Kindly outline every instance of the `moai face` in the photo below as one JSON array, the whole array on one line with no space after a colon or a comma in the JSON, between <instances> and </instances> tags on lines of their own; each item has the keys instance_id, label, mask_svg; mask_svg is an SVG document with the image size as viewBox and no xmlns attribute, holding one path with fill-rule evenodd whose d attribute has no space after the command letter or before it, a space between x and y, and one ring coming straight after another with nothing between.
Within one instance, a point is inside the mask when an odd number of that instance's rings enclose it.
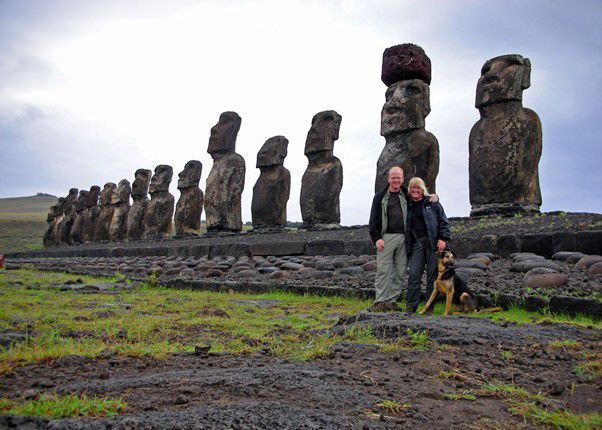
<instances>
[{"instance_id":1,"label":"moai face","mask_svg":"<svg viewBox=\"0 0 602 430\"><path fill-rule=\"evenodd\" d=\"M257 154L257 161L256 168L267 167L277 165L282 165L287 155L288 140L283 136L276 136L268 139Z\"/></svg>"},{"instance_id":2,"label":"moai face","mask_svg":"<svg viewBox=\"0 0 602 430\"><path fill-rule=\"evenodd\" d=\"M87 205L87 201L89 197L89 192L86 190L80 190L78 198L75 204L75 208L76 212L80 212L84 210L85 209Z\"/></svg>"},{"instance_id":3,"label":"moai face","mask_svg":"<svg viewBox=\"0 0 602 430\"><path fill-rule=\"evenodd\" d=\"M132 190L131 194L132 198L141 197L146 197L148 193L148 190L152 174L151 170L145 169L138 169L135 173L135 179L132 185Z\"/></svg>"},{"instance_id":4,"label":"moai face","mask_svg":"<svg viewBox=\"0 0 602 430\"><path fill-rule=\"evenodd\" d=\"M530 77L531 67L530 60L519 55L504 55L486 61L482 68L480 77L477 84L476 97L475 105L477 108L498 102L511 101L522 101L522 91L530 86Z\"/></svg>"},{"instance_id":5,"label":"moai face","mask_svg":"<svg viewBox=\"0 0 602 430\"><path fill-rule=\"evenodd\" d=\"M106 183L103 189L100 193L100 206L103 207L109 206L111 204L112 196L115 190L116 186L114 183Z\"/></svg>"},{"instance_id":6,"label":"moai face","mask_svg":"<svg viewBox=\"0 0 602 430\"><path fill-rule=\"evenodd\" d=\"M235 112L225 112L220 115L218 123L212 127L207 151L209 154L220 153L231 153L235 151L236 140L241 124L241 117Z\"/></svg>"},{"instance_id":7,"label":"moai face","mask_svg":"<svg viewBox=\"0 0 602 430\"><path fill-rule=\"evenodd\" d=\"M61 199L65 200L63 199L65 198L59 198L59 200L56 204L51 206L47 215L47 222L50 222L54 220L54 219L62 214L62 206Z\"/></svg>"},{"instance_id":8,"label":"moai face","mask_svg":"<svg viewBox=\"0 0 602 430\"><path fill-rule=\"evenodd\" d=\"M129 181L123 178L119 183L113 194L112 193L111 202L112 204L127 203L129 202L131 191L131 187Z\"/></svg>"},{"instance_id":9,"label":"moai face","mask_svg":"<svg viewBox=\"0 0 602 430\"><path fill-rule=\"evenodd\" d=\"M184 165L184 170L179 173L178 189L182 189L194 187L198 186L201 177L202 171L202 163L197 160L190 160Z\"/></svg>"},{"instance_id":10,"label":"moai face","mask_svg":"<svg viewBox=\"0 0 602 430\"><path fill-rule=\"evenodd\" d=\"M426 127L425 126L425 118L430 112L430 105L429 86L421 80L415 79L397 82L388 87L386 94L386 101L382 108L381 117L381 135L385 137L402 132Z\"/></svg>"},{"instance_id":11,"label":"moai face","mask_svg":"<svg viewBox=\"0 0 602 430\"><path fill-rule=\"evenodd\" d=\"M90 208L98 205L98 200L100 193L100 187L98 186L92 186L90 189L86 203L86 207Z\"/></svg>"},{"instance_id":12,"label":"moai face","mask_svg":"<svg viewBox=\"0 0 602 430\"><path fill-rule=\"evenodd\" d=\"M306 155L317 152L326 151L333 151L334 143L339 137L339 133L342 117L335 111L330 111L324 111L317 114L312 118L312 124L307 136L304 153Z\"/></svg>"},{"instance_id":13,"label":"moai face","mask_svg":"<svg viewBox=\"0 0 602 430\"><path fill-rule=\"evenodd\" d=\"M166 191L168 191L172 178L173 174L173 170L171 166L167 165L158 165L155 169L151 181L150 185L149 190L151 194Z\"/></svg>"}]
</instances>

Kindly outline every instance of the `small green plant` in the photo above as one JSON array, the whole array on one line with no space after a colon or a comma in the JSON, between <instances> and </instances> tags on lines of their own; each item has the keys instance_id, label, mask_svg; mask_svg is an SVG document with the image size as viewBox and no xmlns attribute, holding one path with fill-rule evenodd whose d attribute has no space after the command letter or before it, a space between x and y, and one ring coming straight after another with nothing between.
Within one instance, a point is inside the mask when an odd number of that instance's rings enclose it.
<instances>
[{"instance_id":1,"label":"small green plant","mask_svg":"<svg viewBox=\"0 0 602 430\"><path fill-rule=\"evenodd\" d=\"M517 219L521 219L523 218L523 214L521 213L517 213L513 215L513 218Z\"/></svg>"},{"instance_id":2,"label":"small green plant","mask_svg":"<svg viewBox=\"0 0 602 430\"><path fill-rule=\"evenodd\" d=\"M475 401L476 397L471 390L465 390L459 393L444 393L443 396L444 399L453 401L464 400Z\"/></svg>"},{"instance_id":3,"label":"small green plant","mask_svg":"<svg viewBox=\"0 0 602 430\"><path fill-rule=\"evenodd\" d=\"M513 353L511 351L505 350L501 350L503 351L500 351L501 358L506 361L510 361L513 357Z\"/></svg>"},{"instance_id":4,"label":"small green plant","mask_svg":"<svg viewBox=\"0 0 602 430\"><path fill-rule=\"evenodd\" d=\"M533 402L517 403L510 407L509 411L513 414L523 416L525 419L534 423L555 428L570 430L579 430L598 429L602 428L602 415L597 413L591 414L580 414L561 409L549 411L541 408Z\"/></svg>"},{"instance_id":5,"label":"small green plant","mask_svg":"<svg viewBox=\"0 0 602 430\"><path fill-rule=\"evenodd\" d=\"M415 331L408 328L406 331L406 334L410 340L414 347L419 347L426 348L428 341L428 333L426 330L413 332Z\"/></svg>"},{"instance_id":6,"label":"small green plant","mask_svg":"<svg viewBox=\"0 0 602 430\"><path fill-rule=\"evenodd\" d=\"M89 398L84 394L80 395L74 394L64 396L60 396L56 394L44 394L37 399L28 401L21 403L8 399L0 399L0 413L15 415L36 416L55 419L69 417L80 417L84 416L93 417L98 417L113 416L119 413L125 412L127 405L121 398Z\"/></svg>"},{"instance_id":7,"label":"small green plant","mask_svg":"<svg viewBox=\"0 0 602 430\"><path fill-rule=\"evenodd\" d=\"M573 340L556 340L558 341L553 341L549 342L548 346L551 348L557 349L562 348L569 348L571 349L576 348L581 346L581 343Z\"/></svg>"},{"instance_id":8,"label":"small green plant","mask_svg":"<svg viewBox=\"0 0 602 430\"><path fill-rule=\"evenodd\" d=\"M491 392L498 394L503 398L510 399L514 401L519 400L526 400L539 401L541 402L545 400L541 393L532 394L524 388L518 387L514 385L506 384L495 381L493 382L483 384L481 388L486 391Z\"/></svg>"},{"instance_id":9,"label":"small green plant","mask_svg":"<svg viewBox=\"0 0 602 430\"><path fill-rule=\"evenodd\" d=\"M145 284L149 287L154 288L158 287L158 277L156 272L155 271L151 271L151 273L146 277Z\"/></svg>"},{"instance_id":10,"label":"small green plant","mask_svg":"<svg viewBox=\"0 0 602 430\"><path fill-rule=\"evenodd\" d=\"M598 379L602 376L602 360L596 360L592 361L587 361L576 365L573 371L575 374L577 376L581 379L588 382L594 381Z\"/></svg>"},{"instance_id":11,"label":"small green plant","mask_svg":"<svg viewBox=\"0 0 602 430\"><path fill-rule=\"evenodd\" d=\"M399 414L406 410L412 409L412 405L408 403L402 404L396 401L392 400L384 399L386 400L381 400L376 403L375 406L377 408L393 414Z\"/></svg>"},{"instance_id":12,"label":"small green plant","mask_svg":"<svg viewBox=\"0 0 602 430\"><path fill-rule=\"evenodd\" d=\"M439 373L439 378L443 379L447 379L464 380L465 378L461 373L452 371L447 371L441 370Z\"/></svg>"},{"instance_id":13,"label":"small green plant","mask_svg":"<svg viewBox=\"0 0 602 430\"><path fill-rule=\"evenodd\" d=\"M558 214L559 217L563 218L567 217L567 213L564 211L560 211Z\"/></svg>"}]
</instances>

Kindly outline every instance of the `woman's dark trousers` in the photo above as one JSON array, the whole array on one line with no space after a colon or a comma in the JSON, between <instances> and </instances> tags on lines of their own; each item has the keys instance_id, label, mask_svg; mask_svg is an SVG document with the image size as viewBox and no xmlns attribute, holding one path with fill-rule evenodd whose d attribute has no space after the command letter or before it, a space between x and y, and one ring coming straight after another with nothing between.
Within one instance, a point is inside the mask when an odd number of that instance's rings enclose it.
<instances>
[{"instance_id":1,"label":"woman's dark trousers","mask_svg":"<svg viewBox=\"0 0 602 430\"><path fill-rule=\"evenodd\" d=\"M425 237L415 241L412 246L411 253L408 264L409 274L407 295L406 296L406 310L413 313L417 309L420 299L420 291L422 274L426 264L427 275L426 298L428 299L432 293L437 274L437 258L436 253L432 248L427 237Z\"/></svg>"}]
</instances>

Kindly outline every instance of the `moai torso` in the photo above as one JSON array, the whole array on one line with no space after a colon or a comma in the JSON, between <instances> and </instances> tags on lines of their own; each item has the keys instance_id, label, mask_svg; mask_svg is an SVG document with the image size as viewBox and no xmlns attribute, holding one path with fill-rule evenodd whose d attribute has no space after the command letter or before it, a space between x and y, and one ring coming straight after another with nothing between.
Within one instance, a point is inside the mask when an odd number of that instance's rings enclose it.
<instances>
[{"instance_id":1,"label":"moai torso","mask_svg":"<svg viewBox=\"0 0 602 430\"><path fill-rule=\"evenodd\" d=\"M127 224L127 234L128 240L133 240L142 239L144 235L144 215L149 201L148 196L148 190L152 174L151 170L145 169L138 169L135 173L135 178L133 183L131 196L133 201L128 213Z\"/></svg>"},{"instance_id":2,"label":"moai torso","mask_svg":"<svg viewBox=\"0 0 602 430\"><path fill-rule=\"evenodd\" d=\"M115 190L116 186L114 183L106 183L100 194L100 210L96 222L94 234L94 242L109 241L110 239L110 225L114 211L114 207L111 203L112 196Z\"/></svg>"},{"instance_id":3,"label":"moai torso","mask_svg":"<svg viewBox=\"0 0 602 430\"><path fill-rule=\"evenodd\" d=\"M197 233L200 228L200 221L203 205L203 193L198 186L202 172L202 163L197 160L192 160L186 163L183 171L179 173L178 188L181 193L176 206L174 221L177 235Z\"/></svg>"},{"instance_id":4,"label":"moai torso","mask_svg":"<svg viewBox=\"0 0 602 430\"><path fill-rule=\"evenodd\" d=\"M75 204L75 212L74 221L71 230L71 238L73 243L76 244L83 243L83 233L85 217L86 203L88 198L89 192L86 190L80 190L79 195Z\"/></svg>"},{"instance_id":5,"label":"moai torso","mask_svg":"<svg viewBox=\"0 0 602 430\"><path fill-rule=\"evenodd\" d=\"M379 191L387 186L387 175L391 167L398 166L403 169L406 187L411 178L416 176L422 178L431 192L435 192L436 180L439 169L439 144L434 135L425 130L425 118L430 112L430 93L431 67L430 60L421 48L412 44L402 44L386 49L383 55L382 80L388 87L385 96L386 100L381 113L381 135L385 137L386 143L378 159L375 186L375 191Z\"/></svg>"},{"instance_id":6,"label":"moai torso","mask_svg":"<svg viewBox=\"0 0 602 430\"><path fill-rule=\"evenodd\" d=\"M131 192L130 182L123 178L119 183L111 198L111 203L114 208L109 230L110 240L113 241L118 241L126 239L127 235L127 222L130 205L129 200Z\"/></svg>"},{"instance_id":7,"label":"moai torso","mask_svg":"<svg viewBox=\"0 0 602 430\"><path fill-rule=\"evenodd\" d=\"M266 141L258 154L256 167L260 169L260 175L253 189L252 208L252 222L254 229L269 228L282 228L286 226L287 216L286 208L290 193L290 173L283 165L287 152L288 140L283 136L275 136Z\"/></svg>"},{"instance_id":8,"label":"moai torso","mask_svg":"<svg viewBox=\"0 0 602 430\"><path fill-rule=\"evenodd\" d=\"M151 195L151 199L147 206L144 216L144 223L145 237L162 236L168 236L174 211L175 198L168 190L173 174L173 170L171 166L165 165L160 165L155 168L153 177L152 177L149 190Z\"/></svg>"},{"instance_id":9,"label":"moai torso","mask_svg":"<svg viewBox=\"0 0 602 430\"><path fill-rule=\"evenodd\" d=\"M212 128L208 148L208 152L214 160L212 168L206 182L206 192L204 200L207 227L208 231L242 231L241 199L245 178L245 163L243 157L235 152L236 137L240 128L241 118L234 112L225 112L220 115L219 122Z\"/></svg>"},{"instance_id":10,"label":"moai torso","mask_svg":"<svg viewBox=\"0 0 602 430\"><path fill-rule=\"evenodd\" d=\"M72 188L66 198L63 207L63 215L59 223L58 230L59 243L62 245L72 245L73 243L71 236L71 231L75 217L75 205L77 201L78 193L78 189Z\"/></svg>"},{"instance_id":11,"label":"moai torso","mask_svg":"<svg viewBox=\"0 0 602 430\"><path fill-rule=\"evenodd\" d=\"M94 241L96 222L101 209L98 206L98 200L100 192L100 186L92 186L89 191L87 200L86 201L86 207L84 214L82 238L84 243L89 243Z\"/></svg>"},{"instance_id":12,"label":"moai torso","mask_svg":"<svg viewBox=\"0 0 602 430\"><path fill-rule=\"evenodd\" d=\"M481 118L472 128L469 139L469 176L471 211L471 216L496 214L507 215L525 212L538 212L541 204L541 197L538 174L538 165L542 149L542 132L541 123L536 113L522 107L522 91L530 86L530 61L518 55L505 55L487 61L483 67L481 77L477 85L476 106L479 110Z\"/></svg>"},{"instance_id":13,"label":"moai torso","mask_svg":"<svg viewBox=\"0 0 602 430\"><path fill-rule=\"evenodd\" d=\"M315 115L312 120L312 126L308 134L305 147L305 153L309 161L308 166L303 176L302 181L300 200L303 224L304 228L314 227L335 228L340 225L340 205L339 198L343 182L343 172L342 165L339 159L333 155L334 142L338 139L342 117L336 111L324 111Z\"/></svg>"}]
</instances>

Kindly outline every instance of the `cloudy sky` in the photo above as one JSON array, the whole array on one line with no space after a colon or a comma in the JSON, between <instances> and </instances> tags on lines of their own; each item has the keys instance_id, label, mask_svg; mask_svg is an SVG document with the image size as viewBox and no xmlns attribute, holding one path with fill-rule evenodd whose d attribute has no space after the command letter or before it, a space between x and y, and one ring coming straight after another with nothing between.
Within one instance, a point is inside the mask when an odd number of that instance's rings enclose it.
<instances>
[{"instance_id":1,"label":"cloudy sky","mask_svg":"<svg viewBox=\"0 0 602 430\"><path fill-rule=\"evenodd\" d=\"M479 116L474 106L475 89L481 66L489 58L508 53L518 53L532 60L531 88L525 91L523 104L539 113L543 126L543 155L539 166L544 211L560 210L602 212L602 103L602 2L598 1L368 1L116 1L0 0L0 197L26 196L41 192L64 196L70 187L86 188L126 178L132 182L135 169L169 163L175 169L171 193L179 197L175 182L186 161L198 158L203 164L202 189L213 162L206 152L210 129L224 110L235 110L243 118L236 149L248 162L243 200L243 222L251 219L252 188L260 173L255 167L256 153L268 137L282 134L290 140L286 166L291 172L292 183L287 218L300 221L299 197L301 177L308 163L302 152L313 114L332 108L344 117L334 151L344 165L344 181L341 197L342 224L367 224L377 159L385 141L379 134L381 109L386 88L380 80L382 52L387 47L408 41L422 46L432 60L431 109L425 127L439 139L441 156L437 190L449 216L468 215L468 133Z\"/></svg>"}]
</instances>

